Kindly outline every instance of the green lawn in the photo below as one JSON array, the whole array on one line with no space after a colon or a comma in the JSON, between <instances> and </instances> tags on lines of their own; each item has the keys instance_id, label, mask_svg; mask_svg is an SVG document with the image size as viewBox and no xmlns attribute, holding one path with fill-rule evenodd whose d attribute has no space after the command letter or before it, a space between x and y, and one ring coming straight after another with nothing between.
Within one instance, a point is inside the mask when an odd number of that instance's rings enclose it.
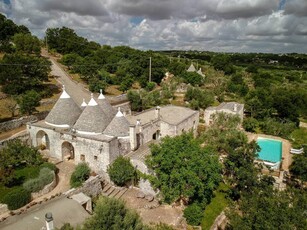
<instances>
[{"instance_id":1,"label":"green lawn","mask_svg":"<svg viewBox=\"0 0 307 230\"><path fill-rule=\"evenodd\" d=\"M303 144L307 145L307 128L302 128L302 127L300 128L295 130L291 133L290 138L291 141L294 148L300 148Z\"/></svg>"},{"instance_id":2,"label":"green lawn","mask_svg":"<svg viewBox=\"0 0 307 230\"><path fill-rule=\"evenodd\" d=\"M218 188L215 192L215 196L211 201L211 202L206 208L204 212L204 216L202 222L201 221L201 226L203 230L209 230L210 228L213 224L218 215L227 207L228 203L226 196L227 195L226 193L229 188L224 183L220 183L220 184Z\"/></svg>"}]
</instances>

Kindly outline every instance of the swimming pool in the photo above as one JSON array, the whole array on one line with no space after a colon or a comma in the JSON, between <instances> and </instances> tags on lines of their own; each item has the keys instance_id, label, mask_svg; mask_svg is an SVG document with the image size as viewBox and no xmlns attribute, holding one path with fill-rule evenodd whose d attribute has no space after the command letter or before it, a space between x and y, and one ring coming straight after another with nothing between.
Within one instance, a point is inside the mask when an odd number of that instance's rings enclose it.
<instances>
[{"instance_id":1,"label":"swimming pool","mask_svg":"<svg viewBox=\"0 0 307 230\"><path fill-rule=\"evenodd\" d=\"M282 154L282 142L277 140L263 138L259 138L258 137L257 142L261 149L259 153L258 151L258 158L261 160L273 163L281 162Z\"/></svg>"}]
</instances>

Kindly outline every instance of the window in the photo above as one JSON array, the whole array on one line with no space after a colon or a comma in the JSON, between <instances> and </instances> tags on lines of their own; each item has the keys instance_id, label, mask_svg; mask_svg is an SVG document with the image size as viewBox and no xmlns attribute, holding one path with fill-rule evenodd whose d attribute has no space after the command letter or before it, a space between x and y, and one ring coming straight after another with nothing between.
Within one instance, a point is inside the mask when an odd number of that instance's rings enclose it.
<instances>
[{"instance_id":1,"label":"window","mask_svg":"<svg viewBox=\"0 0 307 230\"><path fill-rule=\"evenodd\" d=\"M81 154L80 156L80 160L83 161L85 161L85 155Z\"/></svg>"}]
</instances>

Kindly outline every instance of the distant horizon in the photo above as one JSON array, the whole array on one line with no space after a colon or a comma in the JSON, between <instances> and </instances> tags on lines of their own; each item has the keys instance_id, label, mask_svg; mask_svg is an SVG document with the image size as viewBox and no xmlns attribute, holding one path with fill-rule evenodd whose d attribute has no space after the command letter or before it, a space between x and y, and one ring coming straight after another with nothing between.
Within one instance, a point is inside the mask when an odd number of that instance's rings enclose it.
<instances>
[{"instance_id":1,"label":"distant horizon","mask_svg":"<svg viewBox=\"0 0 307 230\"><path fill-rule=\"evenodd\" d=\"M0 0L0 12L16 23L27 26L33 34L42 39L47 28L54 28L64 26L75 30L78 35L103 45L119 46L123 45L142 50L166 51L171 50L191 50L228 53L242 53L307 54L307 49L307 0L227 0L217 0L213 1L207 0L192 0L188 2L183 0L163 1L156 2L148 0L140 0L136 1L128 0L124 1L116 0L90 0L86 1L76 0L33 0L29 1L15 0Z\"/></svg>"}]
</instances>

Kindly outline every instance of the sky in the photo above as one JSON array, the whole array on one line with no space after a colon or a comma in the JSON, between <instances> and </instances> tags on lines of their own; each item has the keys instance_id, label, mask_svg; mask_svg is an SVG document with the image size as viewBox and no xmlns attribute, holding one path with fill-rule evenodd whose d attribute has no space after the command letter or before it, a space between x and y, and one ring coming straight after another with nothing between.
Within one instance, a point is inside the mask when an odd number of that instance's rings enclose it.
<instances>
[{"instance_id":1,"label":"sky","mask_svg":"<svg viewBox=\"0 0 307 230\"><path fill-rule=\"evenodd\" d=\"M42 38L47 28L52 28L65 26L74 29L79 35L100 43L113 46L125 45L144 50L171 50L175 49L182 50L216 51L221 52L259 52L282 53L307 53L307 0L0 0L0 11L16 23L25 25L38 37Z\"/></svg>"}]
</instances>

